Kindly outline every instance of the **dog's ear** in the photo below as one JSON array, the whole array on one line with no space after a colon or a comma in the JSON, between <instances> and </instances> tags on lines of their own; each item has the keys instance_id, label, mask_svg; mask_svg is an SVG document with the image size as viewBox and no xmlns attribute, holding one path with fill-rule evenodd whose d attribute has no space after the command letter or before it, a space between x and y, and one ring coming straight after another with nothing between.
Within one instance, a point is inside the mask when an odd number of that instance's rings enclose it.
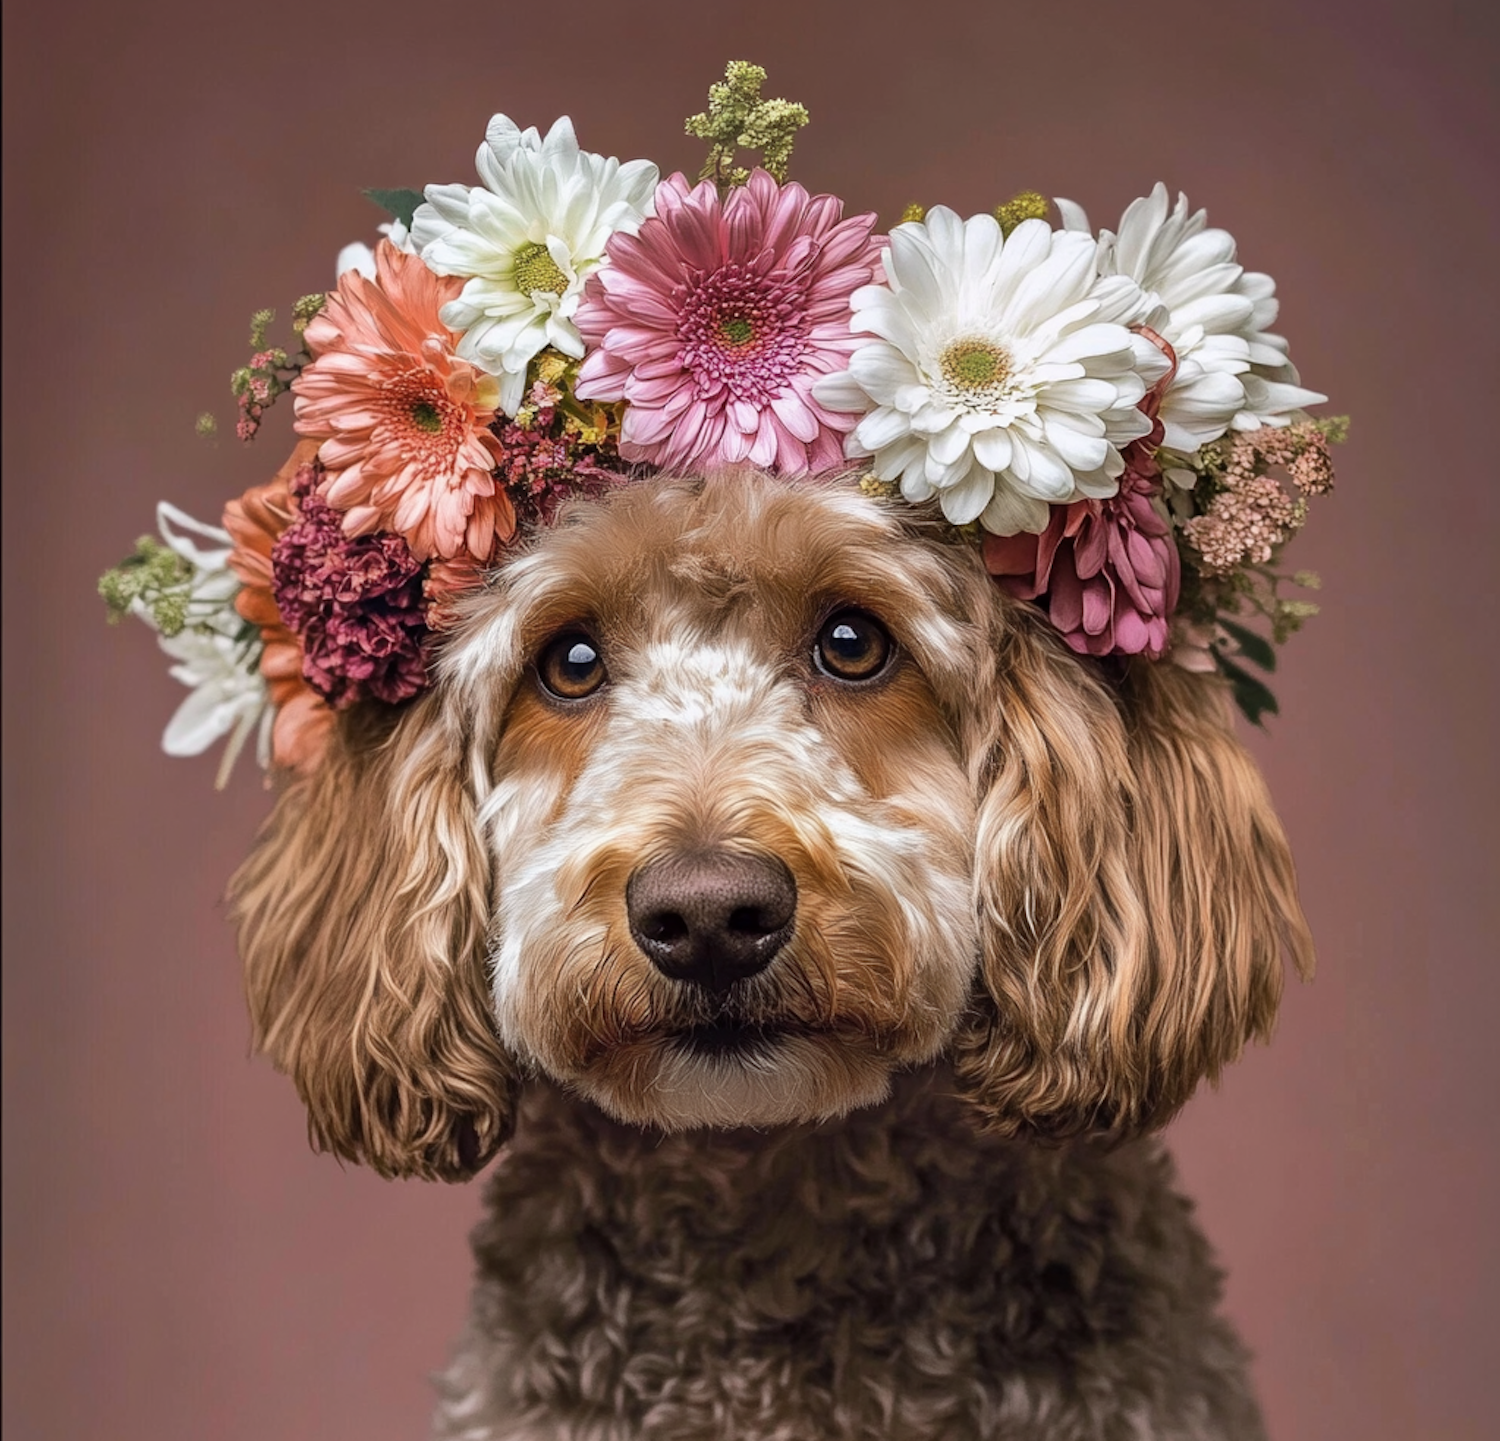
<instances>
[{"instance_id":1,"label":"dog's ear","mask_svg":"<svg viewBox=\"0 0 1500 1441\"><path fill-rule=\"evenodd\" d=\"M466 738L431 692L405 712L387 736L374 735L359 715L343 716L327 756L314 775L291 782L231 888L256 1045L292 1077L307 1108L313 1144L388 1175L462 1180L485 1163L511 1131L515 1073L496 1036L487 995L484 961L492 876L466 783Z\"/></svg>"},{"instance_id":2,"label":"dog's ear","mask_svg":"<svg viewBox=\"0 0 1500 1441\"><path fill-rule=\"evenodd\" d=\"M1137 662L1112 686L1024 617L1012 618L999 645L999 702L984 756L976 861L983 934L982 989L955 1045L958 1083L996 1128L1052 1136L1082 1133L1125 1135L1166 1123L1205 1076L1214 1079L1249 1039L1268 1037L1281 992L1284 955L1306 975L1313 948L1297 899L1290 851L1258 770L1233 734L1221 684L1168 664Z\"/></svg>"}]
</instances>

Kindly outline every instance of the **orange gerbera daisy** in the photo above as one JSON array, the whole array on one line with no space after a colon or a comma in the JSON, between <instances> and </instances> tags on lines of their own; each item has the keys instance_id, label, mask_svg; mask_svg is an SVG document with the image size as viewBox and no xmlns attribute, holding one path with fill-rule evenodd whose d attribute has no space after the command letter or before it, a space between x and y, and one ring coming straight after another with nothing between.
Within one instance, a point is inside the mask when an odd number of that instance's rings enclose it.
<instances>
[{"instance_id":1,"label":"orange gerbera daisy","mask_svg":"<svg viewBox=\"0 0 1500 1441\"><path fill-rule=\"evenodd\" d=\"M297 431L320 439L319 458L329 473L320 490L331 506L346 512L344 531L351 536L385 529L400 533L417 559L469 557L484 563L515 528L511 502L493 478L501 448L489 429L499 398L498 381L454 353L454 334L438 320L438 309L462 290L462 279L437 277L418 259L383 241L377 249L375 281L349 270L304 334L314 358L294 383Z\"/></svg>"},{"instance_id":2,"label":"orange gerbera daisy","mask_svg":"<svg viewBox=\"0 0 1500 1441\"><path fill-rule=\"evenodd\" d=\"M245 620L259 627L263 644L260 666L275 713L272 732L273 763L305 772L314 769L322 758L333 722L333 711L303 678L302 642L283 623L273 595L272 551L278 537L297 516L290 485L302 467L313 464L319 446L316 441L302 441L268 484L254 487L226 506L222 523L235 542L228 564L243 583L235 598L235 608Z\"/></svg>"}]
</instances>

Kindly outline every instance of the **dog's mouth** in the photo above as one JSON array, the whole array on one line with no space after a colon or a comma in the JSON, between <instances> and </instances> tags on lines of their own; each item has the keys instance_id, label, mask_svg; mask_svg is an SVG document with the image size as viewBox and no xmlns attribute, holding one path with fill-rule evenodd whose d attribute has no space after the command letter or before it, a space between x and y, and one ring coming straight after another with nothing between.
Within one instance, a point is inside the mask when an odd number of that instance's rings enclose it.
<instances>
[{"instance_id":1,"label":"dog's mouth","mask_svg":"<svg viewBox=\"0 0 1500 1441\"><path fill-rule=\"evenodd\" d=\"M676 1034L672 1039L677 1049L695 1056L727 1060L755 1060L768 1056L789 1033L785 1027L727 1017L722 1017L711 1022L695 1026Z\"/></svg>"}]
</instances>

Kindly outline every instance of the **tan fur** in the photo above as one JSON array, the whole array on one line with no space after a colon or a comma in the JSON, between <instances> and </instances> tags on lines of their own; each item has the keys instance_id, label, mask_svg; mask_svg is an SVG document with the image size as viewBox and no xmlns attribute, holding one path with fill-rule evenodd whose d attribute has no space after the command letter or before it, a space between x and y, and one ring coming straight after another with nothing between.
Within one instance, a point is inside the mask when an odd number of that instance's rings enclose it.
<instances>
[{"instance_id":1,"label":"tan fur","mask_svg":"<svg viewBox=\"0 0 1500 1441\"><path fill-rule=\"evenodd\" d=\"M1298 904L1289 847L1253 761L1232 735L1221 683L1165 665L1133 663L1114 693L1030 625L1013 627L998 653L999 700L986 765L991 780L980 814L976 874L985 920L984 992L954 1049L959 1080L995 1127L1057 1136L1082 1132L1122 1135L1165 1124L1205 1076L1213 1079L1250 1039L1268 1038L1281 991L1283 954L1309 975L1313 946Z\"/></svg>"},{"instance_id":2,"label":"tan fur","mask_svg":"<svg viewBox=\"0 0 1500 1441\"><path fill-rule=\"evenodd\" d=\"M292 784L233 888L257 1043L297 1081L317 1144L390 1173L458 1177L484 1160L508 1133L518 1071L538 1068L626 1120L673 1128L833 1117L883 1096L895 1071L951 1052L959 1086L996 1130L1118 1135L1159 1124L1274 1017L1284 948L1303 970L1312 960L1284 839L1252 763L1229 732L1216 683L1162 666L1133 666L1118 685L1066 650L1031 609L1006 598L983 572L976 552L904 507L876 505L839 483L798 485L742 474L638 483L569 513L471 603L443 660L439 687L373 738L363 717L345 719L332 758L314 779ZM624 883L643 860L702 844L776 855L795 876L800 903L795 936L773 966L737 989L737 1018L774 1027L782 1041L764 1063L688 1064L675 1047L686 1029L714 1018L704 997L660 975L629 938ZM810 667L811 639L832 608L854 604L885 621L900 650L889 676L865 689L839 686ZM595 699L568 708L543 697L526 667L551 634L577 623L600 639L612 681ZM716 1085L745 1111L714 1108Z\"/></svg>"},{"instance_id":3,"label":"tan fur","mask_svg":"<svg viewBox=\"0 0 1500 1441\"><path fill-rule=\"evenodd\" d=\"M313 1144L386 1174L456 1180L472 1174L510 1133L513 1073L495 1037L483 977L488 868L463 778L458 736L445 726L434 700L420 701L391 735L379 741L353 717L340 726L332 755L314 776L286 788L254 852L230 884L256 1044L292 1077L306 1105Z\"/></svg>"}]
</instances>

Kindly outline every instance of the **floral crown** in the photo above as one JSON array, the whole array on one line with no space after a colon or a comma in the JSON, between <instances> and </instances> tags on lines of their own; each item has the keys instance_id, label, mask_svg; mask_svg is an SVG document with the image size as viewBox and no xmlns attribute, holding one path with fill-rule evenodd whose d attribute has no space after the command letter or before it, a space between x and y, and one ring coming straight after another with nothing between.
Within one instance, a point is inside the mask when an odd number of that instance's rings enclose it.
<instances>
[{"instance_id":1,"label":"floral crown","mask_svg":"<svg viewBox=\"0 0 1500 1441\"><path fill-rule=\"evenodd\" d=\"M263 765L315 766L337 712L364 700L400 705L429 685L431 655L459 600L568 497L595 496L659 468L697 470L740 461L790 477L861 468L863 489L892 503L929 503L977 545L999 586L1043 609L1070 648L1093 657L1140 655L1222 673L1252 721L1277 708L1263 680L1279 644L1317 607L1279 592L1318 579L1278 570L1279 552L1333 478L1328 446L1345 424L1304 415L1325 397L1301 386L1275 322L1274 281L1237 264L1234 239L1159 184L1097 236L1079 205L1030 192L966 220L943 206L910 206L890 232L785 178L804 107L761 97L764 70L735 61L686 130L710 144L698 182L581 150L567 117L543 135L495 115L475 158L481 184L365 192L391 214L376 249L354 243L339 254L335 289L294 304L295 353L267 344L270 310L252 318L250 363L233 374L240 439L252 440L269 406L290 390L301 442L273 480L228 503L219 529L162 503L159 530L99 583L113 618L133 613L152 625L190 693L166 729L165 750L192 755L228 735L220 782L252 733ZM756 169L736 164L741 149L760 152Z\"/></svg>"}]
</instances>

